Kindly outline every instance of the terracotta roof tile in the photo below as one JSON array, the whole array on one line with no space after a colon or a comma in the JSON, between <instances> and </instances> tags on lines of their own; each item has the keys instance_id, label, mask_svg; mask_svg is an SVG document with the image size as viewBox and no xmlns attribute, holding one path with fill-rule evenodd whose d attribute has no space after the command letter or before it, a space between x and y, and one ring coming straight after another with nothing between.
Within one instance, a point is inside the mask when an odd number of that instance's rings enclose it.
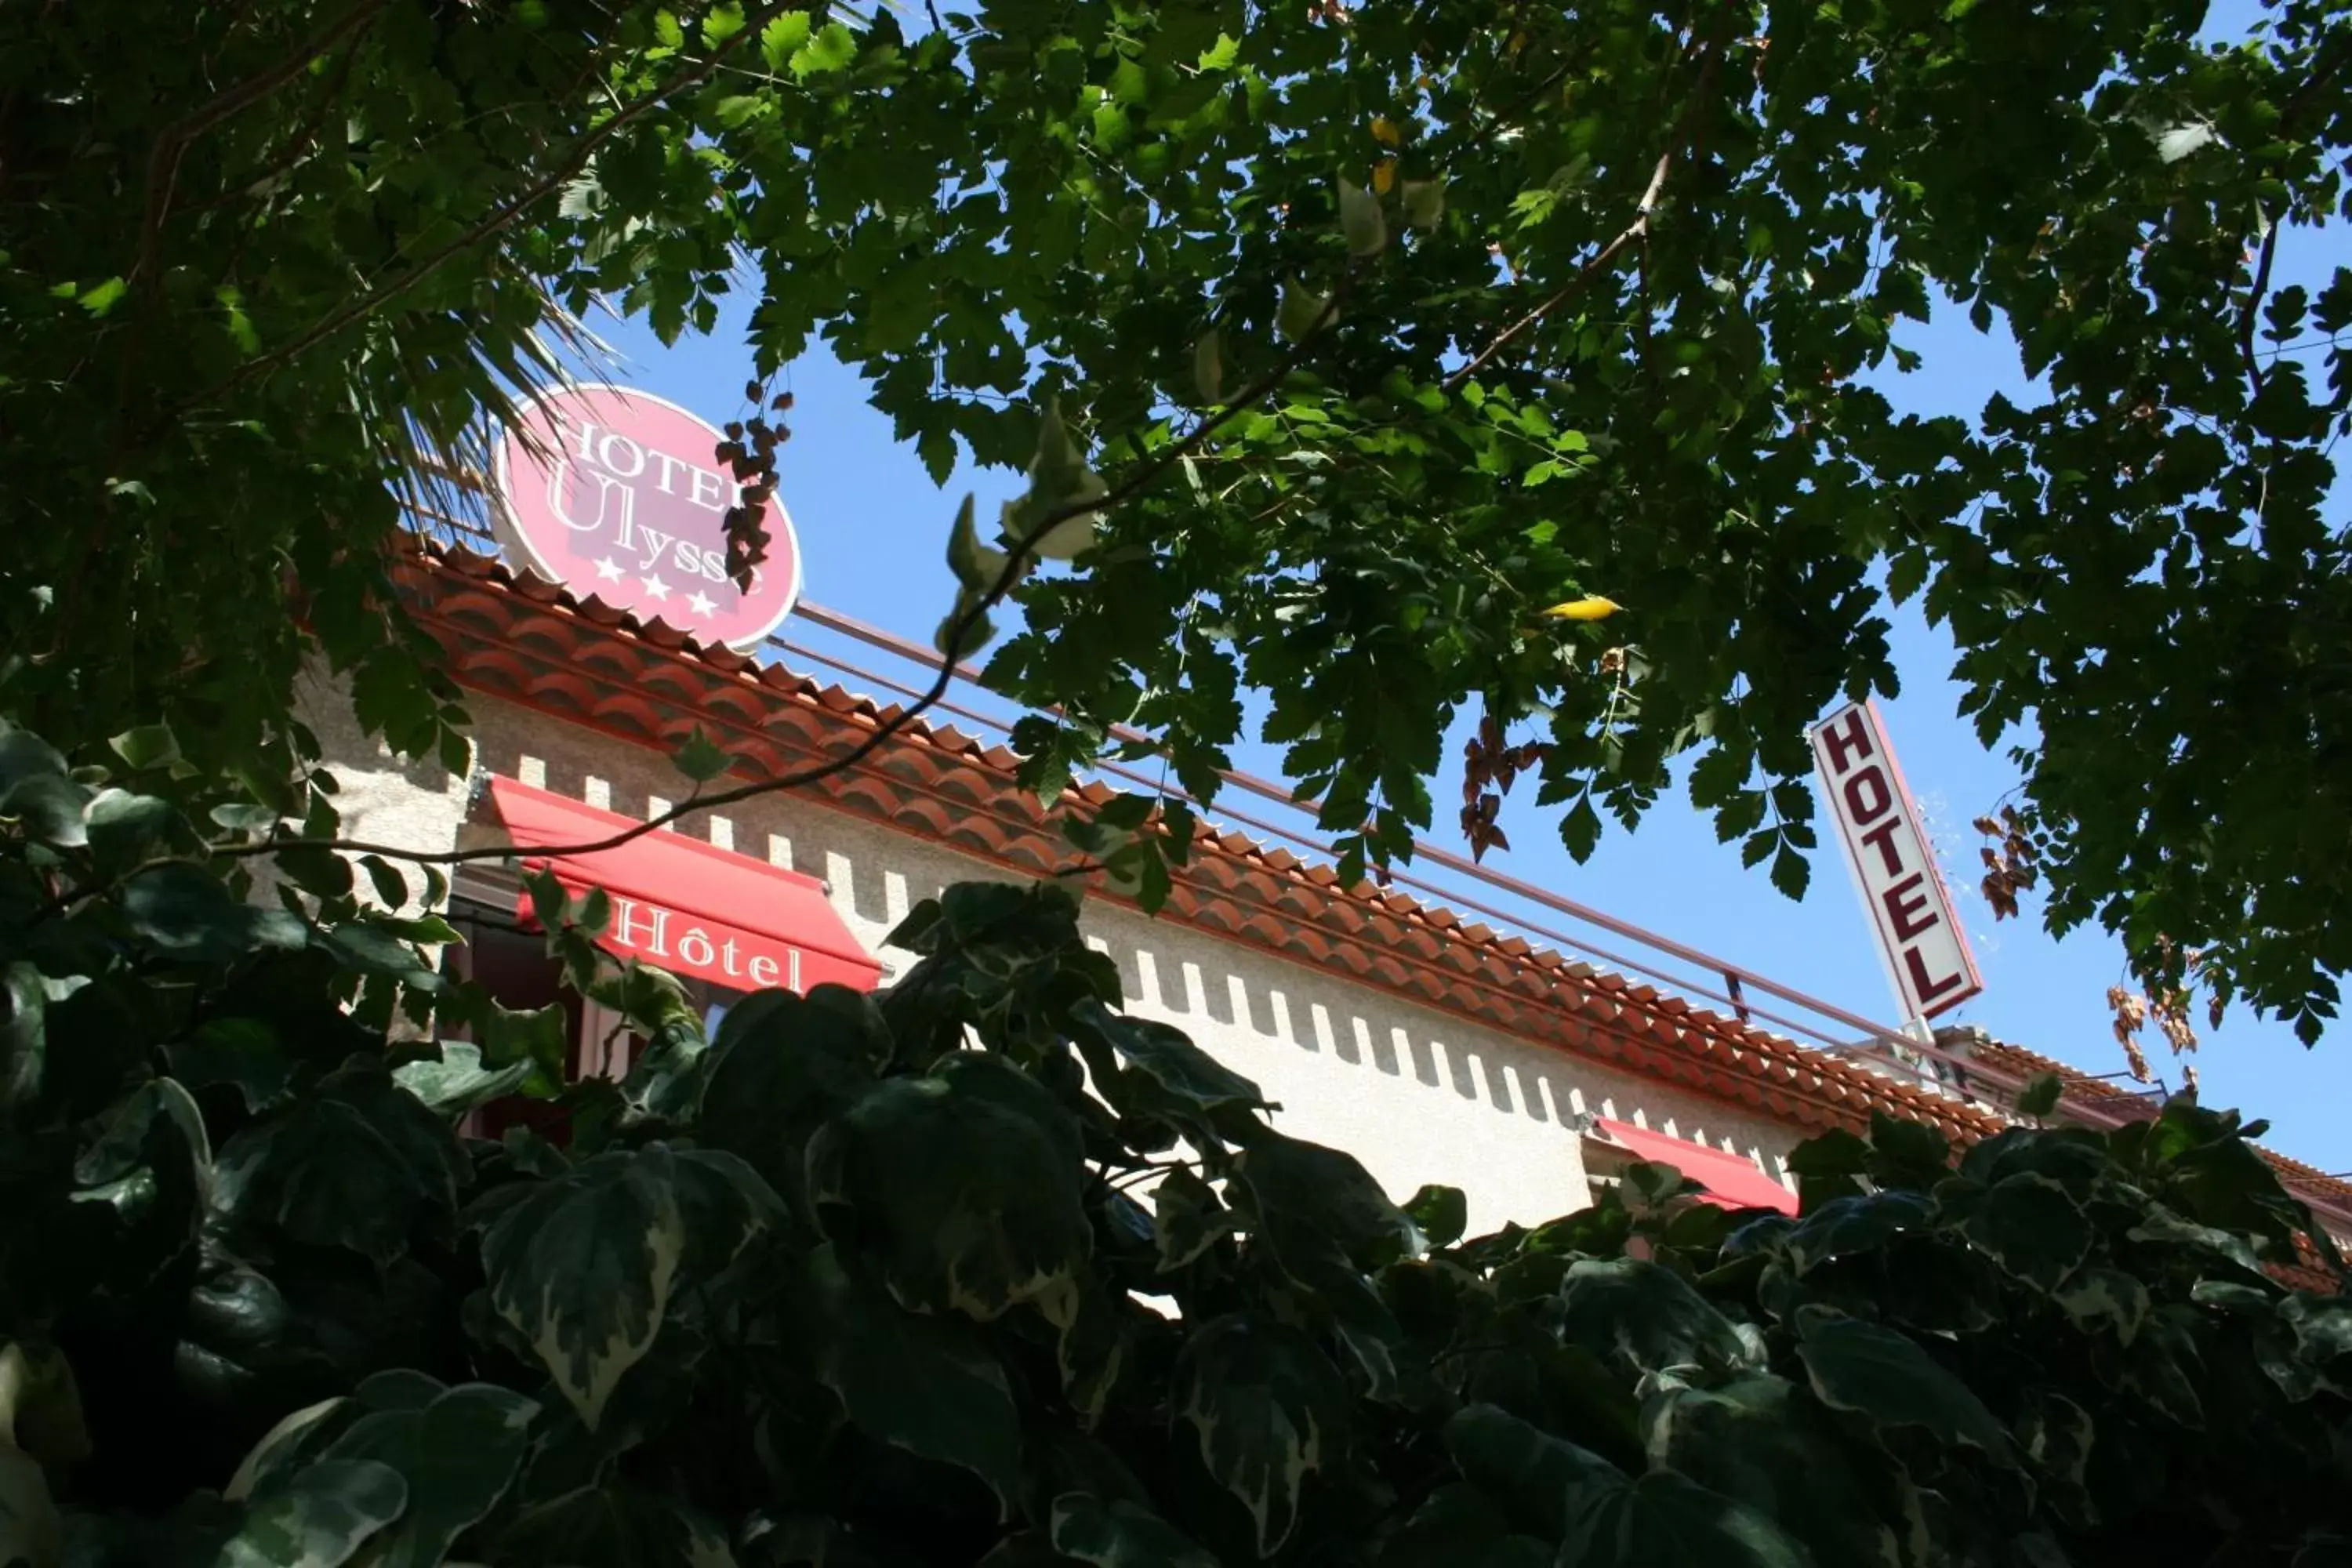
<instances>
[{"instance_id":1,"label":"terracotta roof tile","mask_svg":"<svg viewBox=\"0 0 2352 1568\"><path fill-rule=\"evenodd\" d=\"M1760 1104L1797 1129L1863 1125L1873 1109L1924 1119L1967 1142L2006 1124L1992 1110L1904 1083L1675 997L1368 880L1342 888L1335 868L1204 823L1165 914L1314 963L1360 974L1489 1024L1678 1082L1732 1103ZM628 616L467 551L429 545L412 554L402 572L421 620L449 649L460 681L630 734L657 738L664 728L706 714L753 772L783 771L841 750L838 725L865 730L890 721L901 710ZM1039 870L1067 863L1069 852L1044 824L1038 803L1013 780L1017 760L1008 748L917 719L906 724L858 774L825 781L835 804L961 842L1005 863ZM629 699L654 690L677 717L599 705ZM2352 1207L2352 1189L2275 1156L2282 1169L2339 1189ZM1074 798L1097 805L1115 792L1093 784ZM2124 1094L2084 1079L2077 1092ZM2017 1063L2047 1061L2006 1046ZM747 710L738 692L768 694Z\"/></svg>"}]
</instances>

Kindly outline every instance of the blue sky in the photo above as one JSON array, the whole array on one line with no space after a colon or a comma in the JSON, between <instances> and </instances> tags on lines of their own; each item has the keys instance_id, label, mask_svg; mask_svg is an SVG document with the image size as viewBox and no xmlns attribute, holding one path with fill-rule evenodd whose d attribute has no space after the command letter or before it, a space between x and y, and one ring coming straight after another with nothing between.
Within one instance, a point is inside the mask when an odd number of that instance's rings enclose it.
<instances>
[{"instance_id":1,"label":"blue sky","mask_svg":"<svg viewBox=\"0 0 2352 1568\"><path fill-rule=\"evenodd\" d=\"M1503 817L1515 847L1489 858L1489 866L1878 1020L1895 1014L1866 919L1833 849L1815 858L1812 890L1798 904L1782 898L1679 796L1668 795L1634 835L1612 827L1591 862L1576 865L1525 788ZM1939 1022L1965 1022L2096 1073L2120 1072L2125 1063L2110 1034L2105 991L2124 977L2119 945L2095 929L2055 941L2040 929L2038 902L2028 894L2024 920L1995 923L1975 889L1976 837L1968 825L2017 783L2006 757L1985 751L1958 712L1951 643L1920 618L1914 605L1889 609L1903 694L1881 707L1911 785L1928 817L1988 987L1984 994ZM1017 488L1011 474L959 472L942 491L871 407L856 377L820 352L791 367L793 437L782 454L782 491L804 554L806 599L925 643L954 595L942 551L963 490L978 490L983 518ZM2331 1172L2352 1168L2352 1128L2336 1114L2352 1086L2352 1023L2307 1052L2285 1027L2235 1011L2196 1054L2206 1104L2236 1105L2273 1121L2272 1144ZM595 323L621 358L624 380L721 420L733 416L751 362L737 311L712 336L666 348L631 323ZM1948 307L1908 340L1927 356L1924 372L1881 384L1900 407L1973 416L1994 390L2031 396L2005 338L1982 338ZM829 637L796 619L783 629L789 637L905 679L887 657ZM2284 279L2322 272L2323 239L2306 231L2286 237ZM1455 780L1441 779L1433 843L1461 847L1443 807ZM1242 751L1243 767L1273 777L1280 769L1270 748ZM2151 1030L2147 1045L2158 1072L2179 1086L2179 1070ZM1271 808L1234 800L1255 815Z\"/></svg>"}]
</instances>

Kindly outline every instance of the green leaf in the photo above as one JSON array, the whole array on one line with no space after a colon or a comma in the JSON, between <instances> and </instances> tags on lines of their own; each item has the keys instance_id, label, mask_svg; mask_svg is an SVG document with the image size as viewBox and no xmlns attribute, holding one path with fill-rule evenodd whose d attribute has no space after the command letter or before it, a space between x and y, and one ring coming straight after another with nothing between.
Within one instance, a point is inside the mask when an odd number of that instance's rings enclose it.
<instances>
[{"instance_id":1,"label":"green leaf","mask_svg":"<svg viewBox=\"0 0 2352 1568\"><path fill-rule=\"evenodd\" d=\"M1343 176L1338 181L1338 205L1341 232L1351 256L1367 258L1377 255L1387 246L1387 223L1377 196L1359 187Z\"/></svg>"},{"instance_id":2,"label":"green leaf","mask_svg":"<svg viewBox=\"0 0 2352 1568\"><path fill-rule=\"evenodd\" d=\"M1328 1316L1345 1339L1371 1384L1375 1397L1389 1397L1397 1386L1391 1348L1400 1336L1397 1324L1364 1276L1420 1248L1410 1220L1392 1205L1354 1156L1260 1129L1253 1132L1234 1168L1235 1181L1229 1192L1281 1271Z\"/></svg>"},{"instance_id":3,"label":"green leaf","mask_svg":"<svg viewBox=\"0 0 2352 1568\"><path fill-rule=\"evenodd\" d=\"M1839 1197L1820 1205L1786 1234L1783 1242L1791 1266L1800 1277L1823 1261L1877 1251L1896 1235L1927 1226L1935 1215L1934 1203L1922 1194L1903 1189Z\"/></svg>"},{"instance_id":4,"label":"green leaf","mask_svg":"<svg viewBox=\"0 0 2352 1568\"><path fill-rule=\"evenodd\" d=\"M2046 1117L2055 1110L2063 1091L2063 1081L2056 1072L2043 1071L2030 1078L2019 1092L2015 1104L2019 1114L2030 1117Z\"/></svg>"},{"instance_id":5,"label":"green leaf","mask_svg":"<svg viewBox=\"0 0 2352 1568\"><path fill-rule=\"evenodd\" d=\"M1212 1187L1188 1169L1178 1167L1163 1174L1152 1192L1160 1268L1164 1272L1181 1269L1209 1251L1216 1243L1235 1233L1241 1221L1219 1201Z\"/></svg>"},{"instance_id":6,"label":"green leaf","mask_svg":"<svg viewBox=\"0 0 2352 1568\"><path fill-rule=\"evenodd\" d=\"M1560 1562L1584 1568L1642 1568L1668 1563L1702 1563L1727 1568L1812 1568L1813 1558L1770 1519L1670 1470L1654 1470L1589 1502L1561 1544Z\"/></svg>"},{"instance_id":7,"label":"green leaf","mask_svg":"<svg viewBox=\"0 0 2352 1568\"><path fill-rule=\"evenodd\" d=\"M145 1285L160 1269L185 1256L195 1241L217 1173L201 1111L186 1089L173 1079L155 1077L116 1103L99 1137L85 1146L73 1165L73 1203L85 1213L110 1220L107 1265L124 1286Z\"/></svg>"},{"instance_id":8,"label":"green leaf","mask_svg":"<svg viewBox=\"0 0 2352 1568\"><path fill-rule=\"evenodd\" d=\"M405 880L400 872L380 856L370 854L360 858L359 864L367 873L379 901L388 910L398 910L407 902L408 891Z\"/></svg>"},{"instance_id":9,"label":"green leaf","mask_svg":"<svg viewBox=\"0 0 2352 1568\"><path fill-rule=\"evenodd\" d=\"M369 1460L323 1459L308 1466L279 1485L257 1489L232 1536L222 1546L215 1562L223 1568L337 1568L399 1517L408 1500L408 1487L398 1472L388 1466Z\"/></svg>"},{"instance_id":10,"label":"green leaf","mask_svg":"<svg viewBox=\"0 0 2352 1568\"><path fill-rule=\"evenodd\" d=\"M485 1555L498 1563L565 1565L576 1568L734 1568L735 1559L725 1533L714 1521L682 1501L616 1479L570 1492L518 1514L489 1543Z\"/></svg>"},{"instance_id":11,"label":"green leaf","mask_svg":"<svg viewBox=\"0 0 2352 1568\"><path fill-rule=\"evenodd\" d=\"M518 1090L533 1069L531 1062L517 1061L497 1070L484 1068L479 1048L461 1040L442 1042L439 1060L416 1060L394 1070L394 1078L402 1087L435 1110L446 1116L460 1116Z\"/></svg>"},{"instance_id":12,"label":"green leaf","mask_svg":"<svg viewBox=\"0 0 2352 1568\"><path fill-rule=\"evenodd\" d=\"M233 898L216 878L194 865L170 864L143 870L125 883L121 900L127 931L133 938L167 957L195 963L226 963L258 949L299 947L308 937L299 921L281 911L261 910Z\"/></svg>"},{"instance_id":13,"label":"green leaf","mask_svg":"<svg viewBox=\"0 0 2352 1568\"><path fill-rule=\"evenodd\" d=\"M2003 1465L2015 1465L2014 1447L2006 1431L1973 1391L1901 1332L1810 1304L1798 1312L1799 1353L1807 1367L1814 1394L1832 1409L1860 1413L1884 1426L1922 1426L1942 1441L1976 1447Z\"/></svg>"},{"instance_id":14,"label":"green leaf","mask_svg":"<svg viewBox=\"0 0 2352 1568\"><path fill-rule=\"evenodd\" d=\"M787 69L810 36L812 26L811 12L792 8L782 13L764 25L760 38L761 55L771 71L782 72Z\"/></svg>"},{"instance_id":15,"label":"green leaf","mask_svg":"<svg viewBox=\"0 0 2352 1568\"><path fill-rule=\"evenodd\" d=\"M113 736L108 743L131 769L141 771L169 767L182 761L181 750L174 735L167 725L155 724L135 727Z\"/></svg>"},{"instance_id":16,"label":"green leaf","mask_svg":"<svg viewBox=\"0 0 2352 1568\"><path fill-rule=\"evenodd\" d=\"M697 784L708 783L719 777L729 771L733 760L707 737L698 724L688 739L674 755L672 761L677 771Z\"/></svg>"},{"instance_id":17,"label":"green leaf","mask_svg":"<svg viewBox=\"0 0 2352 1568\"><path fill-rule=\"evenodd\" d=\"M1405 180L1400 186L1400 203L1402 214L1408 225L1417 229L1434 230L1443 220L1446 205L1446 183L1443 174L1427 180Z\"/></svg>"},{"instance_id":18,"label":"green leaf","mask_svg":"<svg viewBox=\"0 0 2352 1568\"><path fill-rule=\"evenodd\" d=\"M1058 1328L1068 1329L1076 1319L1093 1234L1081 1203L1081 1150L1077 1127L1052 1093L997 1057L957 1052L928 1077L892 1079L875 1087L817 1133L808 1151L810 1197L830 1234L855 1237L898 1300L920 1310L958 1312L986 1321L1020 1304L1032 1302Z\"/></svg>"},{"instance_id":19,"label":"green leaf","mask_svg":"<svg viewBox=\"0 0 2352 1568\"><path fill-rule=\"evenodd\" d=\"M121 276L114 276L79 293L79 303L93 317L102 318L110 313L128 291L128 284Z\"/></svg>"},{"instance_id":20,"label":"green leaf","mask_svg":"<svg viewBox=\"0 0 2352 1568\"><path fill-rule=\"evenodd\" d=\"M803 79L822 73L846 69L856 59L857 51L856 36L839 20L827 23L804 43L792 52L788 66L793 77Z\"/></svg>"},{"instance_id":21,"label":"green leaf","mask_svg":"<svg viewBox=\"0 0 2352 1568\"><path fill-rule=\"evenodd\" d=\"M969 1324L951 1317L912 1313L898 1306L885 1289L851 1273L833 1247L819 1247L797 1267L789 1311L819 1379L837 1395L851 1423L873 1437L921 1458L960 1467L982 1478L1010 1508L1022 1496L1022 1422L1004 1373L984 1339Z\"/></svg>"},{"instance_id":22,"label":"green leaf","mask_svg":"<svg viewBox=\"0 0 2352 1568\"><path fill-rule=\"evenodd\" d=\"M804 1204L806 1146L810 1137L822 1123L853 1103L874 1085L891 1048L887 1030L870 997L825 984L803 996L782 991L759 993L730 1008L711 1047L713 1059L702 1101L698 1134L704 1142L742 1157L796 1208Z\"/></svg>"},{"instance_id":23,"label":"green leaf","mask_svg":"<svg viewBox=\"0 0 2352 1568\"><path fill-rule=\"evenodd\" d=\"M1377 1561L1378 1568L1459 1568L1465 1563L1476 1563L1481 1568L1551 1568L1556 1555L1552 1545L1533 1536L1513 1533L1506 1513L1475 1487L1457 1482L1440 1486L1383 1544Z\"/></svg>"},{"instance_id":24,"label":"green leaf","mask_svg":"<svg viewBox=\"0 0 2352 1568\"><path fill-rule=\"evenodd\" d=\"M1336 316L1331 297L1326 294L1317 294L1301 282L1286 281L1281 287L1276 317L1276 330L1286 341L1297 342L1330 324Z\"/></svg>"},{"instance_id":25,"label":"green leaf","mask_svg":"<svg viewBox=\"0 0 2352 1568\"><path fill-rule=\"evenodd\" d=\"M2048 1176L2021 1172L1994 1184L1971 1207L1961 1228L1970 1242L2013 1274L2045 1291L2053 1290L2085 1259L2095 1239L2090 1220L2063 1186Z\"/></svg>"},{"instance_id":26,"label":"green leaf","mask_svg":"<svg viewBox=\"0 0 2352 1568\"><path fill-rule=\"evenodd\" d=\"M1071 1032L1083 1048L1093 1047L1087 1058L1100 1090L1123 1114L1176 1120L1191 1129L1206 1128L1213 1113L1225 1107L1263 1108L1266 1104L1257 1085L1221 1064L1172 1026L1111 1011L1097 998L1086 997L1069 1011Z\"/></svg>"},{"instance_id":27,"label":"green leaf","mask_svg":"<svg viewBox=\"0 0 2352 1568\"><path fill-rule=\"evenodd\" d=\"M1171 1409L1175 1420L1192 1426L1207 1471L1247 1509L1255 1524L1259 1556L1271 1557L1288 1541L1298 1521L1302 1487L1307 1477L1342 1468L1348 1455L1349 1396L1346 1383L1310 1339L1297 1331L1266 1318L1237 1313L1214 1320L1188 1338L1172 1374Z\"/></svg>"},{"instance_id":28,"label":"green leaf","mask_svg":"<svg viewBox=\"0 0 2352 1568\"><path fill-rule=\"evenodd\" d=\"M587 1426L593 1428L622 1375L647 1353L661 1325L688 1241L669 1151L657 1146L644 1152L603 1153L499 1207L482 1237L482 1255L492 1306L525 1340Z\"/></svg>"},{"instance_id":29,"label":"green leaf","mask_svg":"<svg viewBox=\"0 0 2352 1568\"><path fill-rule=\"evenodd\" d=\"M26 833L35 840L60 847L78 847L88 843L84 815L89 792L61 774L42 771L28 771L10 780L0 771L0 821L12 820L22 824Z\"/></svg>"},{"instance_id":30,"label":"green leaf","mask_svg":"<svg viewBox=\"0 0 2352 1568\"><path fill-rule=\"evenodd\" d=\"M235 1088L248 1111L268 1110L289 1094L297 1064L275 1028L264 1020L248 1017L217 1017L202 1024L192 1037L167 1047L173 1076L195 1089L223 1084Z\"/></svg>"},{"instance_id":31,"label":"green leaf","mask_svg":"<svg viewBox=\"0 0 2352 1568\"><path fill-rule=\"evenodd\" d=\"M2101 1324L2113 1331L2121 1345L2129 1346L2152 1311L2151 1297L2146 1283L2115 1268L2093 1267L2077 1269L2053 1299L2076 1326L2086 1330Z\"/></svg>"},{"instance_id":32,"label":"green leaf","mask_svg":"<svg viewBox=\"0 0 2352 1568\"><path fill-rule=\"evenodd\" d=\"M418 1408L378 1409L356 1420L326 1448L322 1461L372 1461L397 1471L406 1484L408 1502L395 1527L376 1543L381 1568L435 1568L461 1532L488 1515L519 1473L538 1405L519 1394L487 1384L469 1384L448 1389Z\"/></svg>"},{"instance_id":33,"label":"green leaf","mask_svg":"<svg viewBox=\"0 0 2352 1568\"><path fill-rule=\"evenodd\" d=\"M1550 1540L1559 1540L1591 1502L1624 1487L1625 1473L1601 1457L1490 1405L1471 1404L1454 1415L1444 1426L1444 1445L1465 1478L1503 1508L1516 1529Z\"/></svg>"},{"instance_id":34,"label":"green leaf","mask_svg":"<svg viewBox=\"0 0 2352 1568\"><path fill-rule=\"evenodd\" d=\"M1221 1568L1216 1560L1154 1513L1125 1500L1106 1500L1087 1493L1069 1493L1057 1498L1053 1505L1051 1532L1053 1547L1064 1556L1101 1568Z\"/></svg>"},{"instance_id":35,"label":"green leaf","mask_svg":"<svg viewBox=\"0 0 2352 1568\"><path fill-rule=\"evenodd\" d=\"M1416 1192L1402 1207L1421 1233L1426 1247L1434 1249L1449 1247L1463 1237L1467 1226L1466 1196L1459 1188L1440 1184L1426 1184Z\"/></svg>"},{"instance_id":36,"label":"green leaf","mask_svg":"<svg viewBox=\"0 0 2352 1568\"><path fill-rule=\"evenodd\" d=\"M1193 357L1193 376L1196 394L1203 406L1215 406L1223 402L1223 377L1221 338L1217 329L1212 328L1202 335L1195 344Z\"/></svg>"},{"instance_id":37,"label":"green leaf","mask_svg":"<svg viewBox=\"0 0 2352 1568\"><path fill-rule=\"evenodd\" d=\"M1560 1287L1562 1338L1591 1351L1625 1377L1678 1368L1731 1369L1748 1365L1752 1352L1730 1321L1677 1273L1644 1258L1580 1259L1571 1266Z\"/></svg>"},{"instance_id":38,"label":"green leaf","mask_svg":"<svg viewBox=\"0 0 2352 1568\"><path fill-rule=\"evenodd\" d=\"M1835 1422L1803 1391L1781 1377L1753 1376L1738 1379L1713 1390L1682 1387L1665 1390L1644 1408L1645 1443L1654 1467L1673 1471L1774 1521L1802 1542L1818 1568L1903 1568L1907 1521L1885 1517L1880 1499L1895 1494L1886 1459L1844 1442Z\"/></svg>"}]
</instances>

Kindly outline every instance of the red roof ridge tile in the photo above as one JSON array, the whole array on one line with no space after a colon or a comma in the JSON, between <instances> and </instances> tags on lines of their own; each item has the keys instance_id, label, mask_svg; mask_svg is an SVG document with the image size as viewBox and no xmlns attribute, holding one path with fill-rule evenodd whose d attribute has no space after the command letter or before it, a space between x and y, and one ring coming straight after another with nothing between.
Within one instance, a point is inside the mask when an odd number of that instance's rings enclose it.
<instances>
[{"instance_id":1,"label":"red roof ridge tile","mask_svg":"<svg viewBox=\"0 0 2352 1568\"><path fill-rule=\"evenodd\" d=\"M1363 971L1410 968L1405 937L1486 958L1470 972L1500 1010L1504 994L1527 991L1549 1003L1670 1044L1653 1048L1675 1077L1695 1076L1706 1091L1737 1102L1749 1085L1786 1082L1812 1098L1823 1114L1794 1119L1853 1126L1877 1109L1927 1117L1964 1138L1980 1137L2006 1123L1995 1113L1954 1097L1898 1083L1860 1064L1729 1018L1600 967L1366 879L1344 888L1334 868L1241 834L1202 825L1195 838L1267 879L1270 897L1283 887L1315 889L1326 912L1345 923L1347 942L1370 941L1377 952L1345 955L1330 944L1338 928L1304 930L1296 934L1332 960ZM740 686L801 704L832 722L888 723L902 710L809 678L622 612L608 622L570 592L536 574L457 547L427 544L408 558L427 599L439 596L435 584L455 575L509 595L539 614L571 617L591 636L632 641L656 657L699 667L712 681ZM918 716L898 730L896 742L1000 776L998 794L1027 802L1014 837L1036 836L1036 806L1012 780L1018 758L1005 746L982 742L950 725L931 726ZM1386 982L1405 995L1474 1014L1451 987L1437 992ZM450 627L472 644L509 638L514 632L468 621ZM1300 958L1290 944L1272 945L1259 932L1236 923L1227 934ZM1073 791L1075 799L1095 805L1116 792L1103 787ZM1713 1082L1707 1070L1729 1074L1738 1081ZM1034 847L1016 858L1035 861Z\"/></svg>"}]
</instances>

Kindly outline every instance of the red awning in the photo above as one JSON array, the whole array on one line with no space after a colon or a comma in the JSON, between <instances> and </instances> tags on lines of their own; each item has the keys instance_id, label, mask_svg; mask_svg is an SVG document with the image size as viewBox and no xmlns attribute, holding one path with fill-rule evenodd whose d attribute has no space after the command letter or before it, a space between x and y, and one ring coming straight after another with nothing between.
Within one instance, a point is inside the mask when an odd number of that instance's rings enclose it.
<instances>
[{"instance_id":1,"label":"red awning","mask_svg":"<svg viewBox=\"0 0 2352 1568\"><path fill-rule=\"evenodd\" d=\"M601 887L612 899L613 917L599 942L607 952L738 991L784 988L801 993L825 982L871 991L882 969L858 944L814 879L667 831L655 831L601 853L557 859L526 855L523 862L533 868L551 864L560 881L574 895ZM508 835L519 846L527 847L598 842L636 825L630 819L505 777L492 776L491 794ZM530 913L527 893L519 912Z\"/></svg>"},{"instance_id":2,"label":"red awning","mask_svg":"<svg viewBox=\"0 0 2352 1568\"><path fill-rule=\"evenodd\" d=\"M1766 1174L1752 1159L1604 1117L1595 1122L1595 1131L1644 1161L1670 1165L1706 1187L1705 1199L1727 1208L1771 1208L1793 1216L1798 1207L1797 1195Z\"/></svg>"}]
</instances>

